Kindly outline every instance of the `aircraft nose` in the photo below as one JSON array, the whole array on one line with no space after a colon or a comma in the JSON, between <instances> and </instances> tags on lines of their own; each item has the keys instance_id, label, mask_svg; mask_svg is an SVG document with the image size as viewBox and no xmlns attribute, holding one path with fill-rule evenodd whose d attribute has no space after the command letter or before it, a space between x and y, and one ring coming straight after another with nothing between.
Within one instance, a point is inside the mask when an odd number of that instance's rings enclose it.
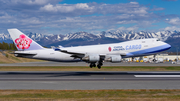
<instances>
[{"instance_id":1,"label":"aircraft nose","mask_svg":"<svg viewBox=\"0 0 180 101\"><path fill-rule=\"evenodd\" d=\"M166 45L170 48L171 48L171 45L169 44Z\"/></svg>"},{"instance_id":2,"label":"aircraft nose","mask_svg":"<svg viewBox=\"0 0 180 101\"><path fill-rule=\"evenodd\" d=\"M170 49L171 47L171 45L167 43L166 44L167 49Z\"/></svg>"}]
</instances>

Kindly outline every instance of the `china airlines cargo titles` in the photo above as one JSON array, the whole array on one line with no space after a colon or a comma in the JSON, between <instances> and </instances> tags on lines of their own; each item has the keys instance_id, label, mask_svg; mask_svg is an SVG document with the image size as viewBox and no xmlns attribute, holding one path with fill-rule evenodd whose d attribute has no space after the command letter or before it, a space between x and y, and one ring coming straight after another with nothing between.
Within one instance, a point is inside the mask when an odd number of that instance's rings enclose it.
<instances>
[{"instance_id":1,"label":"china airlines cargo titles","mask_svg":"<svg viewBox=\"0 0 180 101\"><path fill-rule=\"evenodd\" d=\"M141 49L141 44L137 45L128 45L126 46L126 50L130 50Z\"/></svg>"},{"instance_id":2,"label":"china airlines cargo titles","mask_svg":"<svg viewBox=\"0 0 180 101\"><path fill-rule=\"evenodd\" d=\"M117 51L128 50L132 50L141 49L141 44L137 45L126 45L124 49L123 46L115 46L113 47L113 51Z\"/></svg>"}]
</instances>

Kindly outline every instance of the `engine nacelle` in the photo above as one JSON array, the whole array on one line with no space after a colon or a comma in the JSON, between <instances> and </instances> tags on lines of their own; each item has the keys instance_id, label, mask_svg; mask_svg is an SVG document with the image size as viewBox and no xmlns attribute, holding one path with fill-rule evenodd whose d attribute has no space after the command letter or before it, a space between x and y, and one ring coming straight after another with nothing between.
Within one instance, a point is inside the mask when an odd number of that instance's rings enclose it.
<instances>
[{"instance_id":1,"label":"engine nacelle","mask_svg":"<svg viewBox=\"0 0 180 101\"><path fill-rule=\"evenodd\" d=\"M89 55L82 58L83 61L94 62L96 62L100 60L100 56L98 55L96 55L92 54L94 55Z\"/></svg>"},{"instance_id":2,"label":"engine nacelle","mask_svg":"<svg viewBox=\"0 0 180 101\"><path fill-rule=\"evenodd\" d=\"M121 62L122 57L120 56L122 55L107 55L105 59L105 61L111 62L114 63Z\"/></svg>"}]
</instances>

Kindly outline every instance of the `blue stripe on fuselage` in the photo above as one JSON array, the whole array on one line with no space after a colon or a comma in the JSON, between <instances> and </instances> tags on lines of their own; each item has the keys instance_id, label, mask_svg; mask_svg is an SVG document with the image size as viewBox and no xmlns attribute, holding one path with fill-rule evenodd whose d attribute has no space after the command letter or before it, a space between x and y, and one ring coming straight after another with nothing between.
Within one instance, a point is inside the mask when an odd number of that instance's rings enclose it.
<instances>
[{"instance_id":1,"label":"blue stripe on fuselage","mask_svg":"<svg viewBox=\"0 0 180 101\"><path fill-rule=\"evenodd\" d=\"M126 56L123 57L126 58L124 57L138 56L149 55L153 54L167 50L171 48L172 47L168 44L167 44L165 45L164 45L156 47L151 48L138 51L127 53Z\"/></svg>"}]
</instances>

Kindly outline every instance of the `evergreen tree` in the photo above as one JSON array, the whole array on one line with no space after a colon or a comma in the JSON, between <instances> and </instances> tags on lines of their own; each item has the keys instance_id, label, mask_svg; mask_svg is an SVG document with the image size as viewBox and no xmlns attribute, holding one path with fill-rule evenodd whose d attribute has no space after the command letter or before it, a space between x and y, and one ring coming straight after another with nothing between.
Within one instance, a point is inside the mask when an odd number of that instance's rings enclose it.
<instances>
[{"instance_id":1,"label":"evergreen tree","mask_svg":"<svg viewBox=\"0 0 180 101\"><path fill-rule=\"evenodd\" d=\"M3 50L17 50L17 49L14 43L9 43L9 44L4 42L2 43L0 43L0 49Z\"/></svg>"}]
</instances>

